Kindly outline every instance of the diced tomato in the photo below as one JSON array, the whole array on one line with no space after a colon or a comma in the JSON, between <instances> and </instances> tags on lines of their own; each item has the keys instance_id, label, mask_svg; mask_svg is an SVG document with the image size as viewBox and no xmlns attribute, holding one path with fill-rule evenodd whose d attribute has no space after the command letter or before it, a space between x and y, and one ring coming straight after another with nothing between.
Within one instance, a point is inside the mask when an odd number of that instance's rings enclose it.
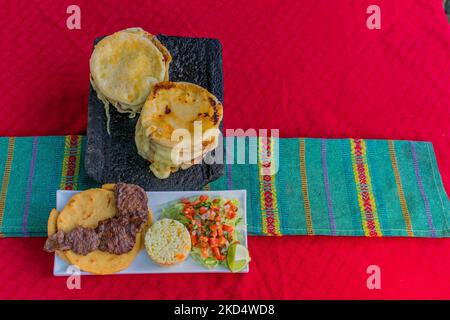
<instances>
[{"instance_id":1,"label":"diced tomato","mask_svg":"<svg viewBox=\"0 0 450 320\"><path fill-rule=\"evenodd\" d=\"M201 250L201 254L202 258L208 258L209 255L208 248L202 248Z\"/></svg>"},{"instance_id":2,"label":"diced tomato","mask_svg":"<svg viewBox=\"0 0 450 320\"><path fill-rule=\"evenodd\" d=\"M225 231L231 233L232 233L234 229L233 226L229 226L224 224L222 227L223 231Z\"/></svg>"},{"instance_id":3,"label":"diced tomato","mask_svg":"<svg viewBox=\"0 0 450 320\"><path fill-rule=\"evenodd\" d=\"M196 234L191 234L191 238L192 246L196 246L198 243L198 238Z\"/></svg>"},{"instance_id":4,"label":"diced tomato","mask_svg":"<svg viewBox=\"0 0 450 320\"><path fill-rule=\"evenodd\" d=\"M209 244L211 248L217 247L219 244L219 242L217 238L209 238Z\"/></svg>"},{"instance_id":5,"label":"diced tomato","mask_svg":"<svg viewBox=\"0 0 450 320\"><path fill-rule=\"evenodd\" d=\"M225 256L221 254L219 248L217 247L213 247L215 248L212 248L213 253L216 259L220 261L225 259Z\"/></svg>"},{"instance_id":6,"label":"diced tomato","mask_svg":"<svg viewBox=\"0 0 450 320\"><path fill-rule=\"evenodd\" d=\"M227 240L224 236L220 236L218 239L219 245L221 247L225 246L227 242Z\"/></svg>"},{"instance_id":7,"label":"diced tomato","mask_svg":"<svg viewBox=\"0 0 450 320\"><path fill-rule=\"evenodd\" d=\"M233 243L233 235L234 227L231 225L226 225L222 224L223 218L228 219L235 219L237 215L237 207L231 201L227 201L223 207L218 205L221 201L219 198L213 199L206 195L201 195L194 201L190 201L186 198L179 200L184 204L183 211L184 216L189 219L188 229L190 233L192 246L200 249L202 258L204 259L211 256L220 261L226 259L226 256L222 254L221 249L226 248L229 243ZM200 220L199 215L204 215Z\"/></svg>"},{"instance_id":8,"label":"diced tomato","mask_svg":"<svg viewBox=\"0 0 450 320\"><path fill-rule=\"evenodd\" d=\"M230 201L232 200L229 200L224 204L227 205L232 209L230 210L236 211L237 209L237 207Z\"/></svg>"},{"instance_id":9,"label":"diced tomato","mask_svg":"<svg viewBox=\"0 0 450 320\"><path fill-rule=\"evenodd\" d=\"M234 219L236 216L236 212L231 210L227 213L229 214L227 215L229 219Z\"/></svg>"},{"instance_id":10,"label":"diced tomato","mask_svg":"<svg viewBox=\"0 0 450 320\"><path fill-rule=\"evenodd\" d=\"M199 240L200 244L200 248L201 247L203 248L208 246L208 238L205 236L200 236Z\"/></svg>"},{"instance_id":11,"label":"diced tomato","mask_svg":"<svg viewBox=\"0 0 450 320\"><path fill-rule=\"evenodd\" d=\"M183 213L186 215L189 215L194 216L195 214L195 209L189 206L185 206L184 211L183 209Z\"/></svg>"}]
</instances>

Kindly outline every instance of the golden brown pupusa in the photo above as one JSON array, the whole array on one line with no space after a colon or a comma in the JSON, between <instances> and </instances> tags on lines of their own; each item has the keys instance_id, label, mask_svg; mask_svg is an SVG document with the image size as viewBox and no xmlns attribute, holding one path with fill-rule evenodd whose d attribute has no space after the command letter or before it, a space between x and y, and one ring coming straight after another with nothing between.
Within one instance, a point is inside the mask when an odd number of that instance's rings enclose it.
<instances>
[{"instance_id":1,"label":"golden brown pupusa","mask_svg":"<svg viewBox=\"0 0 450 320\"><path fill-rule=\"evenodd\" d=\"M223 116L223 107L219 100L206 89L192 83L182 82L162 82L153 86L152 90L143 108L136 126L136 132L135 139L138 152L141 156L151 162L150 169L158 178L163 179L180 168L185 169L197 163L210 151L217 147L220 132L218 128Z\"/></svg>"},{"instance_id":2,"label":"golden brown pupusa","mask_svg":"<svg viewBox=\"0 0 450 320\"><path fill-rule=\"evenodd\" d=\"M184 82L162 82L154 86L146 102L139 120L144 128L152 137L162 144L168 146L172 146L178 143L171 140L174 129L187 129L194 138L194 125L196 121L201 121L202 129L202 133L213 128L218 128L219 124L222 119L223 111L222 105L217 98L205 89L195 84ZM194 144L199 141L193 141Z\"/></svg>"},{"instance_id":3,"label":"golden brown pupusa","mask_svg":"<svg viewBox=\"0 0 450 320\"><path fill-rule=\"evenodd\" d=\"M99 98L106 104L110 103L116 107L119 112L135 113L140 112L153 84L163 81L168 79L169 64L172 59L169 52L154 36L140 28L130 28L115 33L102 39L95 47L90 60L91 82Z\"/></svg>"}]
</instances>

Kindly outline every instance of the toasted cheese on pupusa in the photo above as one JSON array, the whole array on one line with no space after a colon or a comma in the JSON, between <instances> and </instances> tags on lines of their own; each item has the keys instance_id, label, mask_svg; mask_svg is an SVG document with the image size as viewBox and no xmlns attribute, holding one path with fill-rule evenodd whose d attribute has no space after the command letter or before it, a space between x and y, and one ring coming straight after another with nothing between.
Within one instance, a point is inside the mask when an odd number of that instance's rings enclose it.
<instances>
[{"instance_id":1,"label":"toasted cheese on pupusa","mask_svg":"<svg viewBox=\"0 0 450 320\"><path fill-rule=\"evenodd\" d=\"M91 82L99 97L105 104L112 103L120 113L135 113L140 112L153 84L161 81L168 80L168 71L171 57L167 49L152 35L140 28L130 28L115 33L102 39L95 47L90 59Z\"/></svg>"},{"instance_id":2,"label":"toasted cheese on pupusa","mask_svg":"<svg viewBox=\"0 0 450 320\"><path fill-rule=\"evenodd\" d=\"M195 160L201 160L207 152L217 147L219 132L219 126L223 116L223 107L216 97L205 89L195 84L184 82L162 82L153 86L150 94L143 108L137 124L135 137L138 153L144 158L152 162L150 169L159 178L166 178L181 167L186 168L195 163Z\"/></svg>"},{"instance_id":3,"label":"toasted cheese on pupusa","mask_svg":"<svg viewBox=\"0 0 450 320\"><path fill-rule=\"evenodd\" d=\"M153 86L150 94L142 110L141 115L139 120L146 135L157 141L160 144L170 147L176 146L179 142L172 139L172 135L175 129L185 129L191 134L193 144L200 141L195 141L194 128L196 120L201 122L203 136L209 129L218 128L221 121L223 109L221 104L216 97L200 86L191 83L183 82L162 82Z\"/></svg>"}]
</instances>

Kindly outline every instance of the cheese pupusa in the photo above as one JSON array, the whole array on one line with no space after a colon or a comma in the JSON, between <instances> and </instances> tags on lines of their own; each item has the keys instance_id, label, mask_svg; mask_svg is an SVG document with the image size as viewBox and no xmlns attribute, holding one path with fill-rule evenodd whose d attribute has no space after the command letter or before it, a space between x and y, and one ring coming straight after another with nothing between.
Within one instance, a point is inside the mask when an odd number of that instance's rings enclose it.
<instances>
[{"instance_id":1,"label":"cheese pupusa","mask_svg":"<svg viewBox=\"0 0 450 320\"><path fill-rule=\"evenodd\" d=\"M115 33L104 38L96 44L90 59L90 77L91 83L99 98L105 105L107 112L109 111L109 104L112 104L120 113L128 113L132 116L140 112L151 89L154 84L168 79L169 65L172 59L169 52L154 36L140 28L129 28Z\"/></svg>"},{"instance_id":2,"label":"cheese pupusa","mask_svg":"<svg viewBox=\"0 0 450 320\"><path fill-rule=\"evenodd\" d=\"M162 179L181 168L185 169L203 158L207 152L217 147L220 132L219 126L223 116L223 106L217 98L205 89L195 84L184 82L162 82L153 86L150 94L143 108L136 127L135 140L138 152L143 157L151 162L150 169L157 177Z\"/></svg>"}]
</instances>

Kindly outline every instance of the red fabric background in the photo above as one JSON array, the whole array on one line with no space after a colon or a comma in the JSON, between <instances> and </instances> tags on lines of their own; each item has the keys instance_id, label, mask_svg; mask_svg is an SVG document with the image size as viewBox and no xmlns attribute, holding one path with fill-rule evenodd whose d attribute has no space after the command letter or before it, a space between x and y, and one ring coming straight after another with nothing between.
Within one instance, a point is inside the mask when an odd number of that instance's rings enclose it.
<instances>
[{"instance_id":1,"label":"red fabric background","mask_svg":"<svg viewBox=\"0 0 450 320\"><path fill-rule=\"evenodd\" d=\"M450 191L450 123L450 30L440 0L392 1L384 0L324 1L209 1L201 0L179 1L10 1L1 1L0 41L0 136L85 134L87 116L88 62L94 38L126 27L140 26L152 33L219 38L223 46L226 128L280 128L281 137L348 137L428 140L433 142L444 183ZM83 277L81 290L67 290L64 278L52 278L52 257L41 250L44 240L40 238L0 239L0 298L128 298L241 299L354 298L450 298L450 239L432 239L299 237L251 237L249 241L253 260L248 275L162 275ZM366 29L366 7L375 2L382 8L382 30ZM368 290L366 286L366 268L372 264L380 265L382 274L382 290ZM78 3L82 12L81 30L67 30L66 25L66 7Z\"/></svg>"}]
</instances>

